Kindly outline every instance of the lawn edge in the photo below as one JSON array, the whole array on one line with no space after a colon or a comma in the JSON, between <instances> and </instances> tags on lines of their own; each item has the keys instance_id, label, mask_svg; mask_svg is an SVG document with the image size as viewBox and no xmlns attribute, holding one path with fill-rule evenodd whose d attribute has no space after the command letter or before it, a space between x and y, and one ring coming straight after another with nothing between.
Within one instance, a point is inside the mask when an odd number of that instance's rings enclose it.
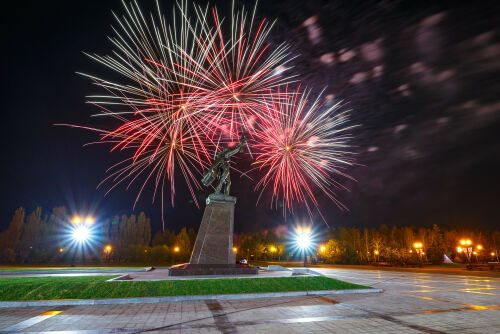
<instances>
[{"instance_id":1,"label":"lawn edge","mask_svg":"<svg viewBox=\"0 0 500 334\"><path fill-rule=\"evenodd\" d=\"M0 308L39 306L95 305L130 304L142 304L189 301L212 300L227 300L246 299L269 298L288 297L316 295L318 296L325 295L348 294L382 293L384 289L345 289L341 290L320 290L300 291L278 292L251 293L229 294L201 295L177 296L149 297L114 298L92 299L76 299L54 300L13 301L0 301Z\"/></svg>"}]
</instances>

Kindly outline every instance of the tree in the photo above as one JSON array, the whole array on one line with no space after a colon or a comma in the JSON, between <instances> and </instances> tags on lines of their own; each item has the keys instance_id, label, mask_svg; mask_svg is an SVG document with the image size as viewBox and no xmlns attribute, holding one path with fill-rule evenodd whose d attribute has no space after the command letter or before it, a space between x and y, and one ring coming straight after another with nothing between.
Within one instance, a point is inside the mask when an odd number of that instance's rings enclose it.
<instances>
[{"instance_id":1,"label":"tree","mask_svg":"<svg viewBox=\"0 0 500 334\"><path fill-rule=\"evenodd\" d=\"M19 247L19 243L22 232L23 231L25 215L25 210L23 207L19 207L15 212L10 223L8 228L4 235L2 244L2 248L6 248L15 249Z\"/></svg>"},{"instance_id":2,"label":"tree","mask_svg":"<svg viewBox=\"0 0 500 334\"><path fill-rule=\"evenodd\" d=\"M176 246L180 248L179 254L182 260L184 260L184 261L188 260L191 254L192 250L191 242L188 234L185 227L184 226L176 237Z\"/></svg>"}]
</instances>

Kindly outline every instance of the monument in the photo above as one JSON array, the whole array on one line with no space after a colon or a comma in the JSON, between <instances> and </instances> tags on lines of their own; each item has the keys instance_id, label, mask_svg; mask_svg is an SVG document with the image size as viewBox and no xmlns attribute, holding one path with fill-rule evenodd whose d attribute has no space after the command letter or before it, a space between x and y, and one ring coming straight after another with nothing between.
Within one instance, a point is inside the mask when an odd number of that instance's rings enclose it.
<instances>
[{"instance_id":1,"label":"monument","mask_svg":"<svg viewBox=\"0 0 500 334\"><path fill-rule=\"evenodd\" d=\"M201 182L206 186L211 185L214 181L219 180L214 193L209 195L206 201L206 206L189 264L173 267L169 270L169 275L174 276L209 275L230 275L257 274L259 269L236 263L236 254L233 250L233 240L234 212L237 198L229 195L231 183L230 174L230 158L242 150L246 139L243 135L240 141L234 148L224 148L216 157L212 165L204 174Z\"/></svg>"}]
</instances>

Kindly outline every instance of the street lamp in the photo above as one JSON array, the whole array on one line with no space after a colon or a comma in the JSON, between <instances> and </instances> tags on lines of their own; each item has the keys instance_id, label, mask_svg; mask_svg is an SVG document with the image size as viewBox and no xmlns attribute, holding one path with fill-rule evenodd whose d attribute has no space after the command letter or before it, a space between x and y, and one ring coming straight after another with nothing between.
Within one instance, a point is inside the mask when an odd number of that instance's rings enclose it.
<instances>
[{"instance_id":1,"label":"street lamp","mask_svg":"<svg viewBox=\"0 0 500 334\"><path fill-rule=\"evenodd\" d=\"M304 261L303 265L305 268L307 259L306 254L307 249L311 246L311 228L309 227L297 227L296 232L296 241L297 245L302 252L304 257Z\"/></svg>"},{"instance_id":2,"label":"street lamp","mask_svg":"<svg viewBox=\"0 0 500 334\"><path fill-rule=\"evenodd\" d=\"M82 225L82 220L79 216L75 216L72 221L75 226L74 226L72 234L73 238L76 242L81 243L85 242L90 236L90 230L89 226L93 224L94 220L92 217L87 217L84 222L86 223Z\"/></svg>"},{"instance_id":3,"label":"street lamp","mask_svg":"<svg viewBox=\"0 0 500 334\"><path fill-rule=\"evenodd\" d=\"M467 265L470 266L471 258L471 257L473 253L472 241L470 239L464 240L466 239L462 239L461 241L460 239L460 244L465 247L459 248L466 254L467 258Z\"/></svg>"},{"instance_id":4,"label":"street lamp","mask_svg":"<svg viewBox=\"0 0 500 334\"><path fill-rule=\"evenodd\" d=\"M106 254L106 263L109 263L110 257L110 253L112 249L112 246L108 245L104 248L104 250Z\"/></svg>"},{"instance_id":5,"label":"street lamp","mask_svg":"<svg viewBox=\"0 0 500 334\"><path fill-rule=\"evenodd\" d=\"M71 232L71 237L74 243L76 244L77 248L73 254L72 266L75 266L76 256L79 248L83 253L83 246L88 242L89 242L92 236L92 228L91 226L94 222L94 218L89 216L83 219L79 216L74 216L71 221L72 221Z\"/></svg>"},{"instance_id":6,"label":"street lamp","mask_svg":"<svg viewBox=\"0 0 500 334\"><path fill-rule=\"evenodd\" d=\"M423 244L419 242L415 242L413 246L415 249L420 262L420 266L422 266L423 259L422 258L423 253L424 255L423 248Z\"/></svg>"},{"instance_id":7,"label":"street lamp","mask_svg":"<svg viewBox=\"0 0 500 334\"><path fill-rule=\"evenodd\" d=\"M178 253L180 250L180 248L176 246L174 249L174 252Z\"/></svg>"},{"instance_id":8,"label":"street lamp","mask_svg":"<svg viewBox=\"0 0 500 334\"><path fill-rule=\"evenodd\" d=\"M83 226L77 226L73 231L73 239L79 243L81 243L87 240L89 236L89 231L87 227Z\"/></svg>"}]
</instances>

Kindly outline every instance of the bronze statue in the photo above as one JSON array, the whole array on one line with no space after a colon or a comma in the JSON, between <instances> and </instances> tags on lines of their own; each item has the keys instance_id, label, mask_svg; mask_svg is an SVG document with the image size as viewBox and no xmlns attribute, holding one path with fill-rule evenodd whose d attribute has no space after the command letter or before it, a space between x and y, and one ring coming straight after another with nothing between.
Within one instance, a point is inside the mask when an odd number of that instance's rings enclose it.
<instances>
[{"instance_id":1,"label":"bronze statue","mask_svg":"<svg viewBox=\"0 0 500 334\"><path fill-rule=\"evenodd\" d=\"M224 191L224 195L229 195L230 185L231 185L230 172L230 158L234 155L239 152L243 152L243 146L246 141L246 137L243 134L239 143L232 149L227 147L223 149L220 153L218 153L213 163L209 169L203 174L202 182L205 186L209 186L217 177L218 181L218 184L215 190L215 194L220 194L223 185L225 184Z\"/></svg>"}]
</instances>

